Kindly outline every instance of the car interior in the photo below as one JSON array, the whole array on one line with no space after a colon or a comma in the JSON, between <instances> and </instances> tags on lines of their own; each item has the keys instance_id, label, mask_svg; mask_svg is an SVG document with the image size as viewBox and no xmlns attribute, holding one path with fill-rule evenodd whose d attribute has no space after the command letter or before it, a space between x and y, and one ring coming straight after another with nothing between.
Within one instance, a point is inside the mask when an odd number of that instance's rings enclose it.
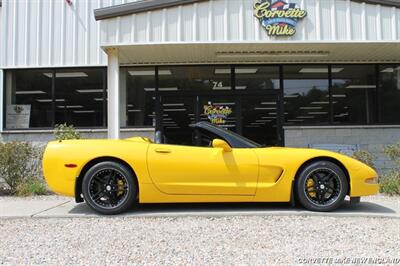
<instances>
[{"instance_id":1,"label":"car interior","mask_svg":"<svg viewBox=\"0 0 400 266\"><path fill-rule=\"evenodd\" d=\"M212 143L214 139L222 139L221 137L217 135L203 129L199 128L192 127L192 142L190 146L205 147L212 147ZM169 144L167 138L163 135L161 131L157 130L155 133L154 143L159 144Z\"/></svg>"}]
</instances>

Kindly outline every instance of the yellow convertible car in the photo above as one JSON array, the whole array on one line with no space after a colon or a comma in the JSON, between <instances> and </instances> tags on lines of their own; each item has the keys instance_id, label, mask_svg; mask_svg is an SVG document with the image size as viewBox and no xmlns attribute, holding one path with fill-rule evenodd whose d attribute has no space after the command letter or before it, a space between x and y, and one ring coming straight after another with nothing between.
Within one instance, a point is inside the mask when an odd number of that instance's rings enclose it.
<instances>
[{"instance_id":1,"label":"yellow convertible car","mask_svg":"<svg viewBox=\"0 0 400 266\"><path fill-rule=\"evenodd\" d=\"M43 159L44 174L49 186L55 193L75 197L77 202L85 201L95 211L105 214L115 214L123 212L137 203L210 202L287 202L298 203L311 211L331 211L340 206L347 195L356 202L363 196L376 194L379 189L377 182L377 173L370 167L352 158L336 153L322 150L278 147L262 147L256 143L230 131L205 122L200 122L192 125L197 146L189 146L154 143L147 138L137 137L120 140L77 140L53 141L47 145Z\"/></svg>"}]
</instances>

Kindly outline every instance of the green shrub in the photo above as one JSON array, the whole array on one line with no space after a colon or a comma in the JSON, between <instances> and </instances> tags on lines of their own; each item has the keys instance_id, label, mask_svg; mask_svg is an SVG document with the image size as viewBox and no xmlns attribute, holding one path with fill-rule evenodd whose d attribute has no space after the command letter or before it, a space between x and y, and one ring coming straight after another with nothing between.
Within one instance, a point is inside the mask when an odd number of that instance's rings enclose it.
<instances>
[{"instance_id":1,"label":"green shrub","mask_svg":"<svg viewBox=\"0 0 400 266\"><path fill-rule=\"evenodd\" d=\"M397 168L397 170L391 171L387 173L386 173L379 177L380 191L381 192L390 195L400 195L400 173Z\"/></svg>"},{"instance_id":2,"label":"green shrub","mask_svg":"<svg viewBox=\"0 0 400 266\"><path fill-rule=\"evenodd\" d=\"M367 151L361 150L353 153L352 157L368 165L373 168L375 168L373 161L374 160L374 156L370 153Z\"/></svg>"},{"instance_id":3,"label":"green shrub","mask_svg":"<svg viewBox=\"0 0 400 266\"><path fill-rule=\"evenodd\" d=\"M390 145L384 148L384 152L386 156L387 156L396 164L397 168L399 168L398 170L400 170L400 146L400 142L397 143L393 145Z\"/></svg>"},{"instance_id":4,"label":"green shrub","mask_svg":"<svg viewBox=\"0 0 400 266\"><path fill-rule=\"evenodd\" d=\"M15 194L15 195L20 196L42 195L44 195L48 194L48 190L46 184L43 179L35 178L31 178L33 179L29 179L24 182L20 183L17 187Z\"/></svg>"},{"instance_id":5,"label":"green shrub","mask_svg":"<svg viewBox=\"0 0 400 266\"><path fill-rule=\"evenodd\" d=\"M400 142L396 143L398 144L390 145L384 148L384 151L385 155L389 157L394 163L394 169L388 172L383 174L379 179L380 187L381 192L391 195L400 195Z\"/></svg>"},{"instance_id":6,"label":"green shrub","mask_svg":"<svg viewBox=\"0 0 400 266\"><path fill-rule=\"evenodd\" d=\"M26 183L33 184L33 183L37 184L39 181L43 182L43 179L41 175L41 161L43 150L42 148L34 146L30 143L26 142L12 142L4 143L0 142L0 176L3 177L7 184L9 185L11 194L19 194L18 189ZM35 190L39 193L41 190Z\"/></svg>"},{"instance_id":7,"label":"green shrub","mask_svg":"<svg viewBox=\"0 0 400 266\"><path fill-rule=\"evenodd\" d=\"M55 135L56 140L60 141L64 140L73 139L80 139L80 135L79 132L77 132L73 125L69 125L69 126L65 123L63 124L59 124L55 126L54 137Z\"/></svg>"}]
</instances>

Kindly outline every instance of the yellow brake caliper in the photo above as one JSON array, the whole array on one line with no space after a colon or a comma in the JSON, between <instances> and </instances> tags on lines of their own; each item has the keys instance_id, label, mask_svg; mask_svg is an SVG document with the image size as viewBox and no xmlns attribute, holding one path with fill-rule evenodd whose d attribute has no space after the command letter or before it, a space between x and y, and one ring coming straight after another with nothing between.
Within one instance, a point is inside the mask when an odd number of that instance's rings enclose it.
<instances>
[{"instance_id":1,"label":"yellow brake caliper","mask_svg":"<svg viewBox=\"0 0 400 266\"><path fill-rule=\"evenodd\" d=\"M117 191L117 196L119 196L123 194L124 192L124 182L122 180L118 179L117 184L118 190L117 188L118 193Z\"/></svg>"},{"instance_id":2,"label":"yellow brake caliper","mask_svg":"<svg viewBox=\"0 0 400 266\"><path fill-rule=\"evenodd\" d=\"M312 179L308 179L307 182L307 192L309 193L310 197L314 198L316 197L316 193L314 189L314 181Z\"/></svg>"}]
</instances>

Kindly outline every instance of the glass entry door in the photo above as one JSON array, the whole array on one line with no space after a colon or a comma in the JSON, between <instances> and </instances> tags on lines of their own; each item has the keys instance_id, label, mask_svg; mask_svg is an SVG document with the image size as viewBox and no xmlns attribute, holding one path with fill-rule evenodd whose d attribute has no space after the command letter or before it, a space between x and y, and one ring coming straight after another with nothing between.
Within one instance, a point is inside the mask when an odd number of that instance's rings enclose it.
<instances>
[{"instance_id":1,"label":"glass entry door","mask_svg":"<svg viewBox=\"0 0 400 266\"><path fill-rule=\"evenodd\" d=\"M224 128L228 129L232 131L237 132L237 111L238 105L236 100L234 96L200 96L198 109L199 115L199 121L206 121Z\"/></svg>"},{"instance_id":2,"label":"glass entry door","mask_svg":"<svg viewBox=\"0 0 400 266\"><path fill-rule=\"evenodd\" d=\"M265 96L250 96L242 97L241 100L241 132L237 132L245 137L250 139L265 146L272 146L281 145L281 140L280 133L281 135L280 113L277 95L267 95Z\"/></svg>"},{"instance_id":3,"label":"glass entry door","mask_svg":"<svg viewBox=\"0 0 400 266\"><path fill-rule=\"evenodd\" d=\"M156 118L161 120L161 123L156 123L161 125L161 131L163 135L164 142L169 144L192 145L193 142L192 129L188 126L196 121L196 110L195 112L196 104L196 97L161 96L161 114Z\"/></svg>"},{"instance_id":4,"label":"glass entry door","mask_svg":"<svg viewBox=\"0 0 400 266\"><path fill-rule=\"evenodd\" d=\"M194 133L188 125L201 121L206 121L235 132L244 136L265 146L272 146L283 145L281 133L282 134L280 118L282 117L277 93L272 94L252 95L243 94L231 95L211 94L207 95L191 96L174 93L170 94L161 95L161 111L157 118L162 120L158 124L164 137L164 142L169 144L190 145L196 145Z\"/></svg>"}]
</instances>

